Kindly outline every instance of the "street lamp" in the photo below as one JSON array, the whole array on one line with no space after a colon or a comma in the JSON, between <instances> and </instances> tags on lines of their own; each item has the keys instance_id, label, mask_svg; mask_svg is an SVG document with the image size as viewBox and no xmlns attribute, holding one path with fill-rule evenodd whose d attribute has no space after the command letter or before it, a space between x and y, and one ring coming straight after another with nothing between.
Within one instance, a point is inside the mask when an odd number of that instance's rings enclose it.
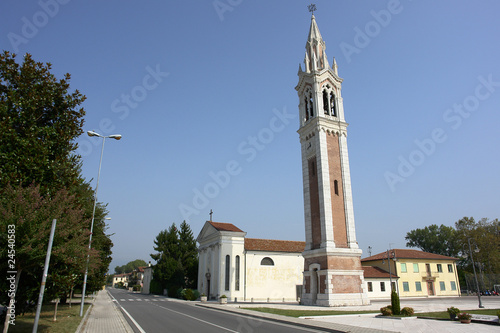
<instances>
[{"instance_id":1,"label":"street lamp","mask_svg":"<svg viewBox=\"0 0 500 333\"><path fill-rule=\"evenodd\" d=\"M479 304L479 308L484 308L481 301L481 294L479 284L477 278L474 261L473 260L472 252L471 247L470 238L466 238L468 239L468 243L471 260L471 261L473 268L474 275L477 289L478 300Z\"/></svg>"},{"instance_id":2,"label":"street lamp","mask_svg":"<svg viewBox=\"0 0 500 333\"><path fill-rule=\"evenodd\" d=\"M102 141L102 146L99 165L97 181L96 186L94 193L94 201L90 232L89 245L89 252L88 252L86 264L83 284L82 291L81 305L80 312L80 317L84 316L83 315L83 311L86 289L87 278L89 261L91 245L95 215L96 206L97 200L97 194L99 183L100 174L103 154L105 139L107 138L111 138L116 140L120 140L122 136L119 134L117 134L106 136L101 135L93 131L89 131L86 133L90 136L96 136L104 139ZM110 217L105 219L111 219Z\"/></svg>"}]
</instances>

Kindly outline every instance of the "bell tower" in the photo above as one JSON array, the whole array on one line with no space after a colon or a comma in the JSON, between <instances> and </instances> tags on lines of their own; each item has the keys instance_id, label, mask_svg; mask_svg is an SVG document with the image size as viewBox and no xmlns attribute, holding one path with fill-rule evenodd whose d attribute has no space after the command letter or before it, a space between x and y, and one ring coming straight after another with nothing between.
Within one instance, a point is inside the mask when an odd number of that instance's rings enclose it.
<instances>
[{"instance_id":1,"label":"bell tower","mask_svg":"<svg viewBox=\"0 0 500 333\"><path fill-rule=\"evenodd\" d=\"M301 145L306 242L304 257L304 281L301 303L308 305L336 306L369 304L364 284L363 272L360 261L362 252L359 248L356 239L347 144L347 124L345 120L341 88L342 80L338 75L338 70L335 58L331 67L328 61L325 50L326 46L319 31L314 14L312 14L304 61L304 71L299 64L297 91L299 100L300 127L298 131ZM309 10L313 12L316 8L311 5Z\"/></svg>"}]
</instances>

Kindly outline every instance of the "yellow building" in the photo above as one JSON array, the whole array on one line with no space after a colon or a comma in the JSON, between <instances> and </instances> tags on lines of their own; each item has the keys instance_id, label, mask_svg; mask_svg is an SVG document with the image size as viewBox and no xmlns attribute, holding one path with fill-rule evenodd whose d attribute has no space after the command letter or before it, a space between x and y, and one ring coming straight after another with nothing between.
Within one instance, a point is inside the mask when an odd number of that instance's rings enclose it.
<instances>
[{"instance_id":1,"label":"yellow building","mask_svg":"<svg viewBox=\"0 0 500 333\"><path fill-rule=\"evenodd\" d=\"M457 258L450 257L416 250L406 249L393 249L388 252L384 252L362 259L362 266L368 266L377 267L393 274L399 277L395 282L396 287L400 297L418 297L441 296L460 296L460 289L456 267Z\"/></svg>"}]
</instances>

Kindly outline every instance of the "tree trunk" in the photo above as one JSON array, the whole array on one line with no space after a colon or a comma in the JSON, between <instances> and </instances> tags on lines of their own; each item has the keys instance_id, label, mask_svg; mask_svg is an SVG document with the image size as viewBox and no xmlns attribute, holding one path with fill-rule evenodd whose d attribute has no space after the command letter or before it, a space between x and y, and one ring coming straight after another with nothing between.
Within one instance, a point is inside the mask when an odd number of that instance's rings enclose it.
<instances>
[{"instance_id":1,"label":"tree trunk","mask_svg":"<svg viewBox=\"0 0 500 333\"><path fill-rule=\"evenodd\" d=\"M71 308L72 304L73 287L74 286L71 286L69 298L69 308Z\"/></svg>"},{"instance_id":2,"label":"tree trunk","mask_svg":"<svg viewBox=\"0 0 500 333\"><path fill-rule=\"evenodd\" d=\"M6 317L4 323L4 328L3 333L7 333L8 331L9 326L10 322L10 317L9 310L10 304L8 304L7 312ZM19 282L22 269L18 269L16 273L15 283L15 287L14 294L18 291L17 290ZM11 299L13 299L12 297ZM15 315L15 312L14 313Z\"/></svg>"},{"instance_id":3,"label":"tree trunk","mask_svg":"<svg viewBox=\"0 0 500 333\"><path fill-rule=\"evenodd\" d=\"M56 299L55 308L53 321L56 321L57 319L57 310L60 299L58 298Z\"/></svg>"}]
</instances>

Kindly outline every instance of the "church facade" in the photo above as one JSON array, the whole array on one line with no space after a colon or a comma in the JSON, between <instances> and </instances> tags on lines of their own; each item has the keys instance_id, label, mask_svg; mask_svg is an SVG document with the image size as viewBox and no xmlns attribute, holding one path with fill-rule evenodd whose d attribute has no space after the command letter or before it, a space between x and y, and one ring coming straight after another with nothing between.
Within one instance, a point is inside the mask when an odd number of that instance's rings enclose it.
<instances>
[{"instance_id":1,"label":"church facade","mask_svg":"<svg viewBox=\"0 0 500 333\"><path fill-rule=\"evenodd\" d=\"M206 295L210 299L217 299L223 295L227 297L229 301L253 301L286 302L299 300L303 281L302 275L304 242L262 239L246 238L246 233L233 224L207 221L196 239L199 245L198 291Z\"/></svg>"}]
</instances>

